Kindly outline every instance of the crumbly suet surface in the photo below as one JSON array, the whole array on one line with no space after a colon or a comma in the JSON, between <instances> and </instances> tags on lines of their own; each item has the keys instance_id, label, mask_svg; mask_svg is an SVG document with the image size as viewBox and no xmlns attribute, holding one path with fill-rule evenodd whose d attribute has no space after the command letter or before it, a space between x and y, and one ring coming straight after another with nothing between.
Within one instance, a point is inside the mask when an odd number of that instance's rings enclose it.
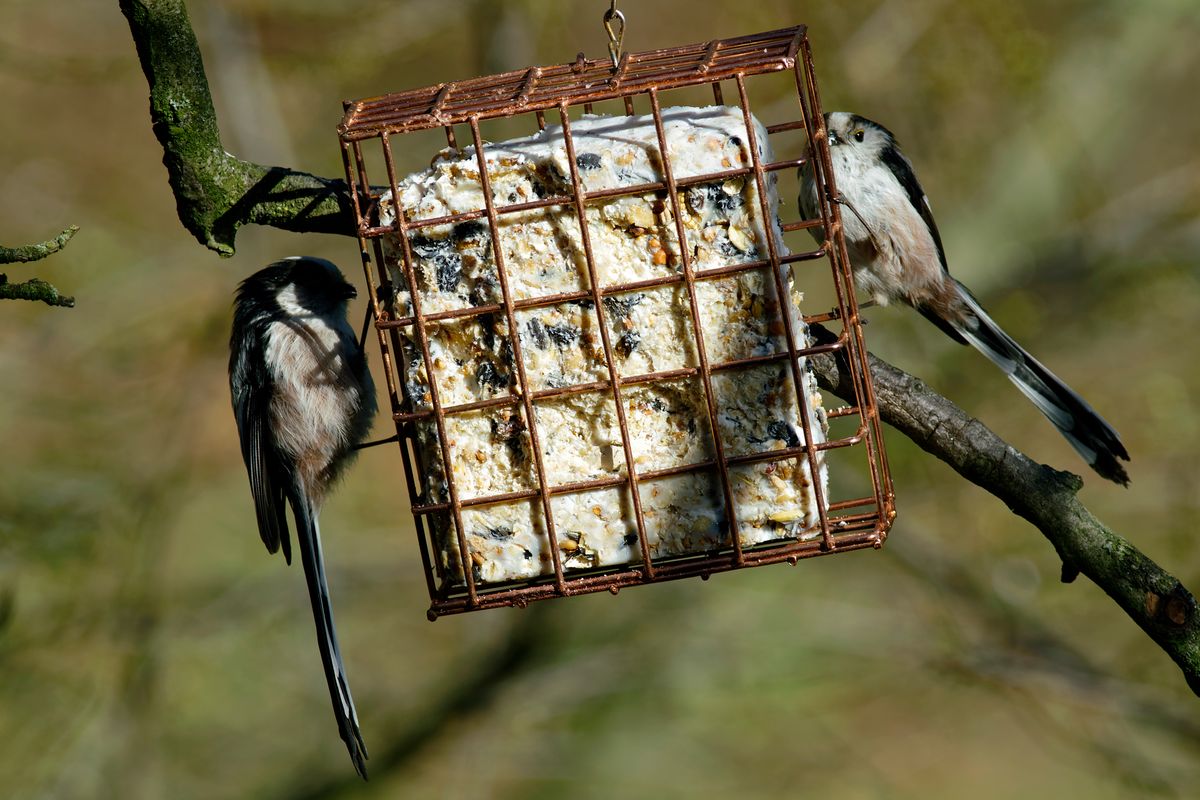
<instances>
[{"instance_id":1,"label":"crumbly suet surface","mask_svg":"<svg viewBox=\"0 0 1200 800\"><path fill-rule=\"evenodd\" d=\"M700 366L688 289L681 283L607 294L599 305L589 298L516 311L513 332L503 311L428 325L430 358L442 408L517 393L516 358L521 358L531 392L609 381L600 322L607 326L615 370L623 378ZM415 290L424 314L503 302L497 266L498 249L513 300L591 289L580 224L574 204L501 214L494 235L485 220L417 229L409 237L416 286L405 280L400 236L384 239L397 316L411 315ZM685 237L681 245L670 200L663 191L586 201L585 215L599 288L681 274L684 247L694 271L766 259L768 224L782 249L773 176L768 175L766 216L752 174L681 187L676 200ZM826 426L820 397L806 363L800 377L810 414L803 422L787 360L717 371L712 378L718 432L727 457L802 445L808 427L816 444L825 440ZM808 343L790 273L783 273L789 296L781 299L768 267L696 282L700 333L710 365L786 351L783 314L789 314L798 348ZM640 475L716 459L716 446L702 381L698 375L621 387L634 470ZM604 389L534 400L536 423L547 487L630 474L612 390ZM521 403L445 416L449 466L460 501L537 488L530 424ZM639 487L647 544L655 559L731 547L723 488L715 470L642 479ZM819 521L811 466L804 456L733 466L730 473L739 540L743 546L815 536ZM555 546L564 569L571 571L640 562L642 555L630 488L626 485L551 496ZM462 517L473 578L483 584L532 578L554 570L540 497L464 508ZM663 180L657 134L651 117L587 117L572 123L576 170L585 192L627 187ZM676 181L751 165L748 138L740 109L678 107L662 111L665 135ZM571 193L571 171L561 127L549 126L534 136L483 146L496 207ZM399 182L399 200L410 222L485 208L474 149L440 152L430 167ZM417 424L418 458L429 503L449 500L447 471L433 422ZM413 331L401 332L403 395L412 409L430 409L430 377ZM452 583L463 582L463 564L453 520L447 512L433 518L443 576ZM394 220L393 198L385 195L381 223ZM825 467L818 459L817 481L825 485ZM759 146L769 138L755 119Z\"/></svg>"}]
</instances>

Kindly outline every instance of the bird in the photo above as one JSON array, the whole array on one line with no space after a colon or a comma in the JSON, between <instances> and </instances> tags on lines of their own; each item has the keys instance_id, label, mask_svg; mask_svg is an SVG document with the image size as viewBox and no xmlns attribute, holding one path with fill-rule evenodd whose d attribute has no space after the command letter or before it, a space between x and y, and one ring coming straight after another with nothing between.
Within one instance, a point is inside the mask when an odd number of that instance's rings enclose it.
<instances>
[{"instance_id":1,"label":"bird","mask_svg":"<svg viewBox=\"0 0 1200 800\"><path fill-rule=\"evenodd\" d=\"M329 490L355 455L355 447L368 433L376 408L374 387L362 349L346 319L347 304L358 293L333 263L320 257L296 256L277 261L244 279L237 290L230 346L229 375L233 409L262 541L272 555L280 550L290 566L292 551L285 505L290 505L315 624L319 650L338 728L357 773L365 780L367 756L336 635L319 533L318 514Z\"/></svg>"},{"instance_id":2,"label":"bird","mask_svg":"<svg viewBox=\"0 0 1200 800\"><path fill-rule=\"evenodd\" d=\"M894 135L885 126L851 112L833 112L823 115L837 195L830 198L850 212L842 214L843 233L857 288L879 307L898 302L912 307L960 344L971 344L999 367L1027 398L1050 420L1073 447L1100 476L1127 487L1130 477L1119 461L1130 458L1116 431L1080 396L1009 336L986 312L968 288L949 274L944 247L928 200L909 159L902 152ZM811 156L800 169L800 212L805 221L820 219L818 189ZM822 235L817 229L810 229L816 239Z\"/></svg>"}]
</instances>

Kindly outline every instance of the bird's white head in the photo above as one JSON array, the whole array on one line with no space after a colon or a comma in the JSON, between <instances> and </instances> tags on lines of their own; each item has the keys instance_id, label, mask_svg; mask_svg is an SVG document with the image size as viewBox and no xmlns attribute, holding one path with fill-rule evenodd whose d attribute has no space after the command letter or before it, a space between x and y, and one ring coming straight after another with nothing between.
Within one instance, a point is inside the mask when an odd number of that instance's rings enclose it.
<instances>
[{"instance_id":1,"label":"bird's white head","mask_svg":"<svg viewBox=\"0 0 1200 800\"><path fill-rule=\"evenodd\" d=\"M854 150L858 157L877 157L886 149L896 147L895 136L885 127L873 121L849 112L830 112L825 115L825 119L829 146L833 148L844 147Z\"/></svg>"}]
</instances>

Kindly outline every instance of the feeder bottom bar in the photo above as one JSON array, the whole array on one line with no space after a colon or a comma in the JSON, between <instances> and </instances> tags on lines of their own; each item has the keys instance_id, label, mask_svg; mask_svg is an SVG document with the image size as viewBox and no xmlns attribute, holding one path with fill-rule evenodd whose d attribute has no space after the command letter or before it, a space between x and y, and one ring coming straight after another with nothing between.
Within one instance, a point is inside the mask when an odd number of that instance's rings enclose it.
<instances>
[{"instance_id":1,"label":"feeder bottom bar","mask_svg":"<svg viewBox=\"0 0 1200 800\"><path fill-rule=\"evenodd\" d=\"M576 595L607 591L616 595L622 588L694 577L704 578L740 568L732 553L708 554L695 558L672 559L655 565L654 577L648 577L641 568L621 568L568 576L564 582L565 595ZM794 565L803 559L839 552L881 547L886 537L885 526L880 525L876 513L868 519L837 526L840 531L833 537L834 549L826 549L820 541L782 541L745 554L745 567L785 563ZM561 596L553 581L543 578L520 583L487 587L477 594L474 603L461 588L454 592L449 586L432 602L429 612L430 619L471 610L512 606L524 607L532 602Z\"/></svg>"},{"instance_id":2,"label":"feeder bottom bar","mask_svg":"<svg viewBox=\"0 0 1200 800\"><path fill-rule=\"evenodd\" d=\"M823 459L795 455L728 466L728 493L719 471L720 460L763 453L825 441L826 419L806 359L786 354L809 346L790 272L754 266L696 282L685 279L684 258L692 271L728 268L785 255L773 173L765 175L766 197L760 197L752 166L771 161L767 133L755 119L751 136L739 108L665 108L660 120L674 180L686 182L672 199L666 191L617 194L623 188L667 181L654 117L586 117L571 124L575 163L569 160L563 128L553 125L530 137L483 146L491 202L496 207L583 192L607 193L584 204L582 219L574 203L501 214L493 230L487 219L429 225L385 238L385 260L396 292L390 312L397 319L424 315L500 304L501 310L424 323L424 340L411 327L398 330L405 410L430 410L435 387L441 409L489 400L499 405L443 415L444 442L432 420L411 423L423 503L451 503L450 483L459 502L547 487L553 533L540 494L517 501L471 505L461 511L463 550L453 513L431 514L434 559L445 588L463 584L467 566L477 587L553 574L555 558L566 572L624 566L644 560L630 478L635 473L650 560L733 548L726 505L732 499L739 547L817 538L826 477ZM430 168L399 181L397 205L389 192L380 202L380 224L393 224L398 204L409 223L477 212L486 202L475 148L440 153ZM675 376L622 384L619 409L610 370L623 380L667 372ZM554 492L555 487L607 479L615 484L586 491ZM586 291L601 298L539 303L537 298ZM512 301L532 301L510 315L503 309ZM700 341L713 374L703 376ZM700 463L717 467L682 471Z\"/></svg>"}]
</instances>

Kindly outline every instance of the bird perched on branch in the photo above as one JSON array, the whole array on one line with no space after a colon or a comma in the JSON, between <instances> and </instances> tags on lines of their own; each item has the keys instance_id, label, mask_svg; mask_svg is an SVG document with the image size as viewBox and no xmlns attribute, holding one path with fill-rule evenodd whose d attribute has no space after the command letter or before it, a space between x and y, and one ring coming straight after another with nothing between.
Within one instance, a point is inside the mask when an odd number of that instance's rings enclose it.
<instances>
[{"instance_id":1,"label":"bird perched on branch","mask_svg":"<svg viewBox=\"0 0 1200 800\"><path fill-rule=\"evenodd\" d=\"M941 239L927 199L908 159L902 154L892 133L880 124L851 113L835 112L824 115L837 195L830 199L843 205L842 224L848 253L858 288L879 305L900 302L913 307L959 343L972 345L997 365L1042 412L1099 475L1126 486L1130 479L1118 460L1130 459L1115 430L1081 397L1021 347L990 318L966 287L950 276ZM820 218L817 186L810 160L801 170L800 209L806 220Z\"/></svg>"},{"instance_id":2,"label":"bird perched on branch","mask_svg":"<svg viewBox=\"0 0 1200 800\"><path fill-rule=\"evenodd\" d=\"M291 545L284 501L291 506L303 568L315 619L318 645L339 730L358 773L365 779L367 757L336 636L319 535L318 514L327 491L352 458L355 446L367 435L375 409L374 388L363 353L346 318L347 302L357 294L335 265L321 258L291 257L272 264L241 282L236 301L229 370L233 406L262 540L271 554L280 549L291 564Z\"/></svg>"}]
</instances>

